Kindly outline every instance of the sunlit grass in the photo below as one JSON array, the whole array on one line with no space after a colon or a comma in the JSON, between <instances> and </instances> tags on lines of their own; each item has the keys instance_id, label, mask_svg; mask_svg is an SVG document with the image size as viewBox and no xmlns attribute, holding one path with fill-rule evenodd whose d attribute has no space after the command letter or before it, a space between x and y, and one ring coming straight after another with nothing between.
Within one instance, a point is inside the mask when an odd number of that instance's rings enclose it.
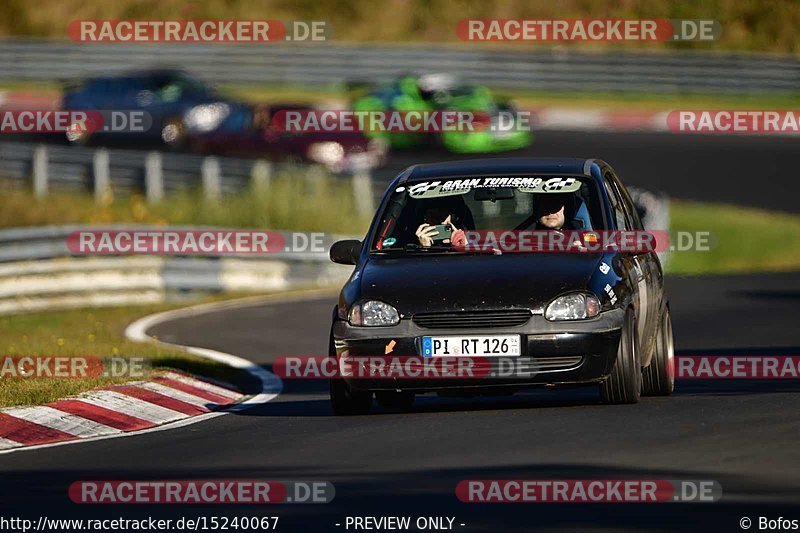
<instances>
[{"instance_id":1,"label":"sunlit grass","mask_svg":"<svg viewBox=\"0 0 800 533\"><path fill-rule=\"evenodd\" d=\"M672 201L670 211L672 235L679 231L710 233L710 251L675 251L670 255L667 271L673 274L701 274L759 272L800 270L800 216L792 214L728 205L681 201Z\"/></svg>"},{"instance_id":2,"label":"sunlit grass","mask_svg":"<svg viewBox=\"0 0 800 533\"><path fill-rule=\"evenodd\" d=\"M104 358L143 358L150 369L161 367L173 368L234 383L248 379L243 371L175 349L156 344L130 342L124 336L125 327L139 317L176 306L164 304L147 306L71 310L0 316L0 356L88 356ZM49 379L0 377L0 407L41 404L98 387L121 383L133 379L107 377L85 378L59 378Z\"/></svg>"},{"instance_id":3,"label":"sunlit grass","mask_svg":"<svg viewBox=\"0 0 800 533\"><path fill-rule=\"evenodd\" d=\"M186 191L169 194L159 203L149 205L141 195L117 196L99 204L89 194L54 192L43 198L36 198L30 192L19 189L1 190L0 228L80 223L91 224L134 223L164 225L206 225L237 228L287 229L301 231L325 231L335 233L363 232L368 223L367 217L359 216L349 180L330 177L321 174L315 177L276 176L265 190L248 190L225 196L218 202L207 201L199 191Z\"/></svg>"}]
</instances>

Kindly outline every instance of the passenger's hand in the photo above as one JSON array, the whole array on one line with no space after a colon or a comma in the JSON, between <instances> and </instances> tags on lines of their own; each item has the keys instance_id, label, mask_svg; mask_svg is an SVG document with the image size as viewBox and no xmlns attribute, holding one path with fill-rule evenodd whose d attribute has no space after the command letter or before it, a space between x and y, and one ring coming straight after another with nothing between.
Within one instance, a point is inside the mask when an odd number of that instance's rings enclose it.
<instances>
[{"instance_id":1,"label":"passenger's hand","mask_svg":"<svg viewBox=\"0 0 800 533\"><path fill-rule=\"evenodd\" d=\"M451 246L457 248L466 248L467 244L467 240L466 235L464 230L455 230L451 237Z\"/></svg>"},{"instance_id":2,"label":"passenger's hand","mask_svg":"<svg viewBox=\"0 0 800 533\"><path fill-rule=\"evenodd\" d=\"M433 237L439 232L434 226L426 223L422 223L418 228L415 234L418 239L419 243L424 247L428 247L432 246L433 242Z\"/></svg>"}]
</instances>

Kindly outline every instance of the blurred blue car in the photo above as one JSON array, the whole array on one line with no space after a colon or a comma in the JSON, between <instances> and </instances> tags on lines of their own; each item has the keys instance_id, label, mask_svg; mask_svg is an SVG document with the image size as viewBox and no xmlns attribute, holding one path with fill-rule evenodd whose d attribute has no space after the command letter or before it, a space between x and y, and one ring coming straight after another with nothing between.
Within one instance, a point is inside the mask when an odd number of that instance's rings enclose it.
<instances>
[{"instance_id":1,"label":"blurred blue car","mask_svg":"<svg viewBox=\"0 0 800 533\"><path fill-rule=\"evenodd\" d=\"M180 70L160 69L131 72L113 76L91 78L67 88L62 97L62 109L71 111L92 110L144 111L150 115L151 126L147 131L122 133L74 131L67 132L67 141L74 143L86 143L90 139L113 138L121 142L154 143L176 148L184 146L190 126L186 119L194 117L202 122L200 128L215 129L224 119L223 112L235 103L222 100L210 86Z\"/></svg>"}]
</instances>

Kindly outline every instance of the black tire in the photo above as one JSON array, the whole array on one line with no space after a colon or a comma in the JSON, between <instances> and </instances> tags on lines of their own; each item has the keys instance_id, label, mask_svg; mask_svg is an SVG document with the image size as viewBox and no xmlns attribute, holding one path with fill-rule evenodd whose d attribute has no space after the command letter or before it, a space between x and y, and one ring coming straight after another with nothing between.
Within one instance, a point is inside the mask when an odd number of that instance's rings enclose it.
<instances>
[{"instance_id":1,"label":"black tire","mask_svg":"<svg viewBox=\"0 0 800 533\"><path fill-rule=\"evenodd\" d=\"M376 400L379 405L385 408L398 410L402 411L410 409L413 405L415 400L415 393L408 391L396 392L398 391L377 391L375 395Z\"/></svg>"},{"instance_id":2,"label":"black tire","mask_svg":"<svg viewBox=\"0 0 800 533\"><path fill-rule=\"evenodd\" d=\"M638 342L636 332L636 324L633 312L629 310L626 314L621 334L617 357L613 368L608 378L599 384L602 401L607 404L629 404L636 403L640 400L642 374L638 354Z\"/></svg>"},{"instance_id":3,"label":"black tire","mask_svg":"<svg viewBox=\"0 0 800 533\"><path fill-rule=\"evenodd\" d=\"M341 379L333 378L330 381L330 399L333 413L338 416L366 415L370 412L372 404L372 393L363 391L355 391L349 388L345 381Z\"/></svg>"},{"instance_id":4,"label":"black tire","mask_svg":"<svg viewBox=\"0 0 800 533\"><path fill-rule=\"evenodd\" d=\"M668 306L661 319L657 334L655 350L650 365L642 370L643 378L643 394L649 396L666 396L671 394L674 389L675 368L673 334L670 314Z\"/></svg>"},{"instance_id":5,"label":"black tire","mask_svg":"<svg viewBox=\"0 0 800 533\"><path fill-rule=\"evenodd\" d=\"M372 406L372 393L364 391L353 391L342 378L331 378L329 381L329 389L331 406L334 414L338 416L346 416L368 414ZM336 353L332 333L329 342L329 357L336 357Z\"/></svg>"}]
</instances>

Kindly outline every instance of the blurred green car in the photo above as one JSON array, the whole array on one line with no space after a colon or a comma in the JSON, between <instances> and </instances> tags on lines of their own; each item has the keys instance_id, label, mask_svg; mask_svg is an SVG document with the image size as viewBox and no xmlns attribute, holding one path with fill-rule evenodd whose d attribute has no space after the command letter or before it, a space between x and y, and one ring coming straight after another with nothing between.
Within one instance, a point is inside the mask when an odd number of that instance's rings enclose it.
<instances>
[{"instance_id":1,"label":"blurred green car","mask_svg":"<svg viewBox=\"0 0 800 533\"><path fill-rule=\"evenodd\" d=\"M353 109L360 112L373 111L460 111L481 112L490 120L491 126L477 131L409 132L383 131L369 131L364 133L371 138L380 138L389 141L392 148L401 149L417 148L426 145L439 145L453 153L490 153L514 150L529 147L533 139L529 125L520 122L515 108L508 102L495 99L487 87L458 83L451 76L440 74L421 76L404 76L384 85L379 86L353 103Z\"/></svg>"}]
</instances>

